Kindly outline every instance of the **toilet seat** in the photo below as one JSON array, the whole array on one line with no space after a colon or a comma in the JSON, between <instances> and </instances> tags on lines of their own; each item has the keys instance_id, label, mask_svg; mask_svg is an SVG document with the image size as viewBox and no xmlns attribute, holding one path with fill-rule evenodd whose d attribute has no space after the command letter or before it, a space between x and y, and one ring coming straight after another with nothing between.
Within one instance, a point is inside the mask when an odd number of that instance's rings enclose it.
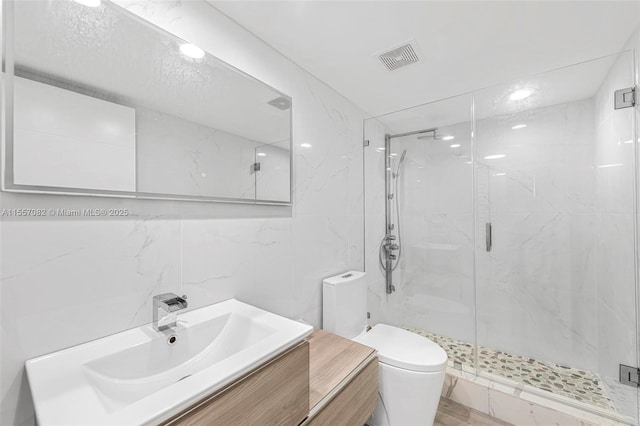
<instances>
[{"instance_id":1,"label":"toilet seat","mask_svg":"<svg viewBox=\"0 0 640 426\"><path fill-rule=\"evenodd\" d=\"M403 329L384 324L378 324L369 331L358 336L352 340L377 350L379 361L389 365L407 370L421 372L437 372L446 369L447 354L441 347L429 339Z\"/></svg>"}]
</instances>

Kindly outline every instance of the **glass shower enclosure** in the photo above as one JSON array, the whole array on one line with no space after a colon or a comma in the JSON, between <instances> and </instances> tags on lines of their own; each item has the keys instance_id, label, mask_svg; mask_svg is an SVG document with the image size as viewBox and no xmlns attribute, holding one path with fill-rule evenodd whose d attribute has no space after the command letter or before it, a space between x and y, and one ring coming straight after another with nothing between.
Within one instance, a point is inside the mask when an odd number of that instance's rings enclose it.
<instances>
[{"instance_id":1,"label":"glass shower enclosure","mask_svg":"<svg viewBox=\"0 0 640 426\"><path fill-rule=\"evenodd\" d=\"M619 365L638 366L638 261L638 144L636 108L614 108L615 91L635 86L633 51L624 52L366 120L365 125L365 184L366 268L370 277L369 302L373 323L386 322L428 336L448 351L450 371L461 371L613 420L638 424L638 387L620 383Z\"/></svg>"}]
</instances>

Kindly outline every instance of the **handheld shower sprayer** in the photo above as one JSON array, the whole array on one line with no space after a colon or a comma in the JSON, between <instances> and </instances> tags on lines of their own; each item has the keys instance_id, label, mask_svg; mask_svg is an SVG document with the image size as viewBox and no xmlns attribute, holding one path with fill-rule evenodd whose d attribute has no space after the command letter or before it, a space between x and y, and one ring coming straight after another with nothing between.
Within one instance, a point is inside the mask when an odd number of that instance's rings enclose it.
<instances>
[{"instance_id":1,"label":"handheld shower sprayer","mask_svg":"<svg viewBox=\"0 0 640 426\"><path fill-rule=\"evenodd\" d=\"M398 165L394 174L394 178L398 178L402 170L403 165L405 158L407 150L403 150L403 151L399 161Z\"/></svg>"}]
</instances>

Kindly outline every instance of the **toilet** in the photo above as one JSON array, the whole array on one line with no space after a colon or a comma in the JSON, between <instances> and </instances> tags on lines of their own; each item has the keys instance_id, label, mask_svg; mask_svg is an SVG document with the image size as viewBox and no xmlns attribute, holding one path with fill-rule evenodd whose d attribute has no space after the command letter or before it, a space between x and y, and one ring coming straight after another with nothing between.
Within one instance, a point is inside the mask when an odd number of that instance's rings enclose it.
<instances>
[{"instance_id":1,"label":"toilet","mask_svg":"<svg viewBox=\"0 0 640 426\"><path fill-rule=\"evenodd\" d=\"M351 271L323 280L323 329L375 349L379 360L379 394L378 403L373 416L367 423L372 426L393 426L432 425L435 417L445 376L447 354L441 347L427 338L399 328L384 324L377 324L367 332L367 291L366 272Z\"/></svg>"}]
</instances>

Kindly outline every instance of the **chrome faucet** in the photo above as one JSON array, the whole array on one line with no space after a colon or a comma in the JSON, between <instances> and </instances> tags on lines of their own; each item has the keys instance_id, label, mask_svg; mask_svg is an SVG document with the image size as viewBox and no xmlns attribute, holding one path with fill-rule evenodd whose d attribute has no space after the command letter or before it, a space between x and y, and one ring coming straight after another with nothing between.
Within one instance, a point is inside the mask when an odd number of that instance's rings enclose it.
<instances>
[{"instance_id":1,"label":"chrome faucet","mask_svg":"<svg viewBox=\"0 0 640 426\"><path fill-rule=\"evenodd\" d=\"M187 308L188 304L186 294L181 297L173 293L164 293L153 297L153 328L157 331L162 331L176 326L177 322L177 311Z\"/></svg>"}]
</instances>

